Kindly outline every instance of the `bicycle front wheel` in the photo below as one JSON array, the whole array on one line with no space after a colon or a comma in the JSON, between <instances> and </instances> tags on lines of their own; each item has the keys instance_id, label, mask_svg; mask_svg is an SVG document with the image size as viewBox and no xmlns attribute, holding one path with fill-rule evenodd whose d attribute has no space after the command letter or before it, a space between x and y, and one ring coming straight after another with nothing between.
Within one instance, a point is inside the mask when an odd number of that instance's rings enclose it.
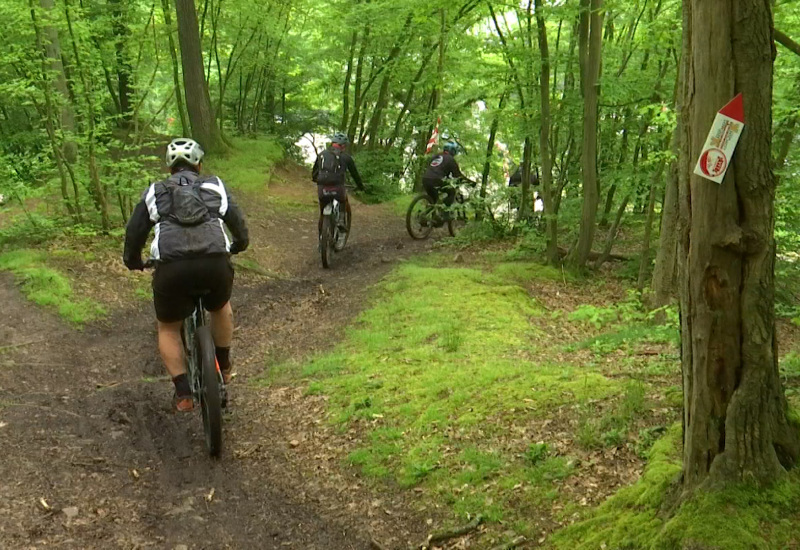
<instances>
[{"instance_id":1,"label":"bicycle front wheel","mask_svg":"<svg viewBox=\"0 0 800 550\"><path fill-rule=\"evenodd\" d=\"M433 204L427 194L418 194L412 201L408 208L406 216L406 225L409 235L413 238L419 240L426 239L430 234L433 228L433 222L431 214L433 208Z\"/></svg>"},{"instance_id":2,"label":"bicycle front wheel","mask_svg":"<svg viewBox=\"0 0 800 550\"><path fill-rule=\"evenodd\" d=\"M209 326L202 326L197 328L196 339L196 351L200 364L200 403L207 448L210 456L216 457L220 455L222 447L222 413L220 387L220 376L215 355L215 349L212 335Z\"/></svg>"}]
</instances>

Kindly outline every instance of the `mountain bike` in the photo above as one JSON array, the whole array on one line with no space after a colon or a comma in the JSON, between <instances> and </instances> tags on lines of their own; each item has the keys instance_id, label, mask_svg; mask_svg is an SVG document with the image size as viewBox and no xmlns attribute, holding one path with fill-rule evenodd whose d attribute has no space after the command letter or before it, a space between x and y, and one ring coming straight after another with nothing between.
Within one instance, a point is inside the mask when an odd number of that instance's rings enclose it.
<instances>
[{"instance_id":1,"label":"mountain bike","mask_svg":"<svg viewBox=\"0 0 800 550\"><path fill-rule=\"evenodd\" d=\"M227 407L227 391L215 353L215 346L210 328L207 323L201 295L195 298L195 308L191 316L184 320L182 333L187 371L193 398L200 406L207 449L210 456L219 457L222 447L222 409Z\"/></svg>"},{"instance_id":2,"label":"mountain bike","mask_svg":"<svg viewBox=\"0 0 800 550\"><path fill-rule=\"evenodd\" d=\"M212 334L206 318L206 314L203 304L203 296L208 294L208 291L194 297L194 309L191 315L183 321L181 336L184 348L184 359L194 402L200 405L207 450L210 456L219 457L222 447L222 409L227 408L227 391L217 359ZM154 268L154 262L146 262L145 268Z\"/></svg>"},{"instance_id":3,"label":"mountain bike","mask_svg":"<svg viewBox=\"0 0 800 550\"><path fill-rule=\"evenodd\" d=\"M456 189L454 204L448 208L439 200L434 204L430 196L425 192L420 193L415 196L409 206L406 215L406 227L409 234L414 239L421 240L429 237L434 228L440 228L446 224L450 235L455 237L468 221L467 203L468 199L460 184Z\"/></svg>"},{"instance_id":4,"label":"mountain bike","mask_svg":"<svg viewBox=\"0 0 800 550\"><path fill-rule=\"evenodd\" d=\"M351 217L345 206L336 197L339 188L330 186L323 186L322 192L325 197L333 196L332 200L324 206L321 232L319 238L319 247L323 268L330 268L333 260L333 254L342 250L345 246L350 233Z\"/></svg>"}]
</instances>

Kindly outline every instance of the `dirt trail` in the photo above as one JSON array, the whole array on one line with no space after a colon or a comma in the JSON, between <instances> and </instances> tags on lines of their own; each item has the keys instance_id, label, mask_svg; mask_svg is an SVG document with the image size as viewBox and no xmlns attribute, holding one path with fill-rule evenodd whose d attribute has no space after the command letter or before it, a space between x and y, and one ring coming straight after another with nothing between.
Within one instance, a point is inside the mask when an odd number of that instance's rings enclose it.
<instances>
[{"instance_id":1,"label":"dirt trail","mask_svg":"<svg viewBox=\"0 0 800 550\"><path fill-rule=\"evenodd\" d=\"M133 304L96 325L77 332L49 313L23 300L10 277L0 277L0 296L6 312L0 320L0 346L0 373L0 548L152 548L367 549L371 532L396 540L417 539L423 526L403 507L402 498L375 500L376 494L352 475L329 464L313 475L303 466L304 446L321 445L308 428L320 420L294 412L303 390L292 388L261 388L250 382L275 360L298 359L331 346L344 325L365 306L369 286L383 277L397 260L425 251L432 243L415 243L406 236L402 219L385 207L354 204L354 236L333 270L322 271L316 247L315 193L302 169L279 169L265 199L254 195L238 197L249 217L254 246L248 256L277 276L261 277L240 269L233 300L238 317L234 352L238 376L232 389L233 406L225 425L225 451L219 462L205 457L201 421L196 415L174 415L170 409L171 384L165 380L156 352L152 305ZM377 505L382 511L379 518L371 512Z\"/></svg>"}]
</instances>

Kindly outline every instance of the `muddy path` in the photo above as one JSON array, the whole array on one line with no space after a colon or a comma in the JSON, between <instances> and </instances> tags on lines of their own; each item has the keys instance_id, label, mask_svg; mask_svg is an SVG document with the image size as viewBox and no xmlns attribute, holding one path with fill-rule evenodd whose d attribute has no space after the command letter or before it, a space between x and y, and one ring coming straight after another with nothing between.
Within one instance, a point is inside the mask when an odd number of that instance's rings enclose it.
<instances>
[{"instance_id":1,"label":"muddy path","mask_svg":"<svg viewBox=\"0 0 800 550\"><path fill-rule=\"evenodd\" d=\"M300 359L333 346L348 321L367 305L370 286L381 279L398 260L426 251L433 243L415 243L406 236L402 218L387 207L354 204L354 235L333 270L322 270L316 248L315 191L300 168L280 169L264 196L240 196L253 233L253 250L247 254L271 275L263 276L239 269L233 300L237 316L234 354L237 376L231 389L233 405L225 424L225 447L221 461L206 458L199 415L176 415L170 410L172 386L164 376L156 351L153 306L144 302L128 304L102 322L79 331L63 323L54 314L26 302L9 276L0 277L0 295L5 311L0 321L0 504L0 548L154 548L367 549L371 534L400 542L421 537L425 526L404 504L403 497L384 497L336 464L325 464L324 441L315 440L313 406L295 407L302 398L302 388L265 386L254 383L271 363ZM303 457L313 455L319 460L311 467Z\"/></svg>"}]
</instances>

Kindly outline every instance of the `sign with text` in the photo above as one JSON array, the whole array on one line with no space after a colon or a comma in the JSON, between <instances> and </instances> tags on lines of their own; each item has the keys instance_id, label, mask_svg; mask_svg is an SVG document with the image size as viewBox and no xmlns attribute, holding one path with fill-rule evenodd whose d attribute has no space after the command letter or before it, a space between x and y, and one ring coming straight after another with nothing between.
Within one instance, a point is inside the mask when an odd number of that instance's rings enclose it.
<instances>
[{"instance_id":1,"label":"sign with text","mask_svg":"<svg viewBox=\"0 0 800 550\"><path fill-rule=\"evenodd\" d=\"M729 166L735 149L744 127L744 119L743 98L741 92L717 113L697 164L694 171L695 174L721 184Z\"/></svg>"}]
</instances>

